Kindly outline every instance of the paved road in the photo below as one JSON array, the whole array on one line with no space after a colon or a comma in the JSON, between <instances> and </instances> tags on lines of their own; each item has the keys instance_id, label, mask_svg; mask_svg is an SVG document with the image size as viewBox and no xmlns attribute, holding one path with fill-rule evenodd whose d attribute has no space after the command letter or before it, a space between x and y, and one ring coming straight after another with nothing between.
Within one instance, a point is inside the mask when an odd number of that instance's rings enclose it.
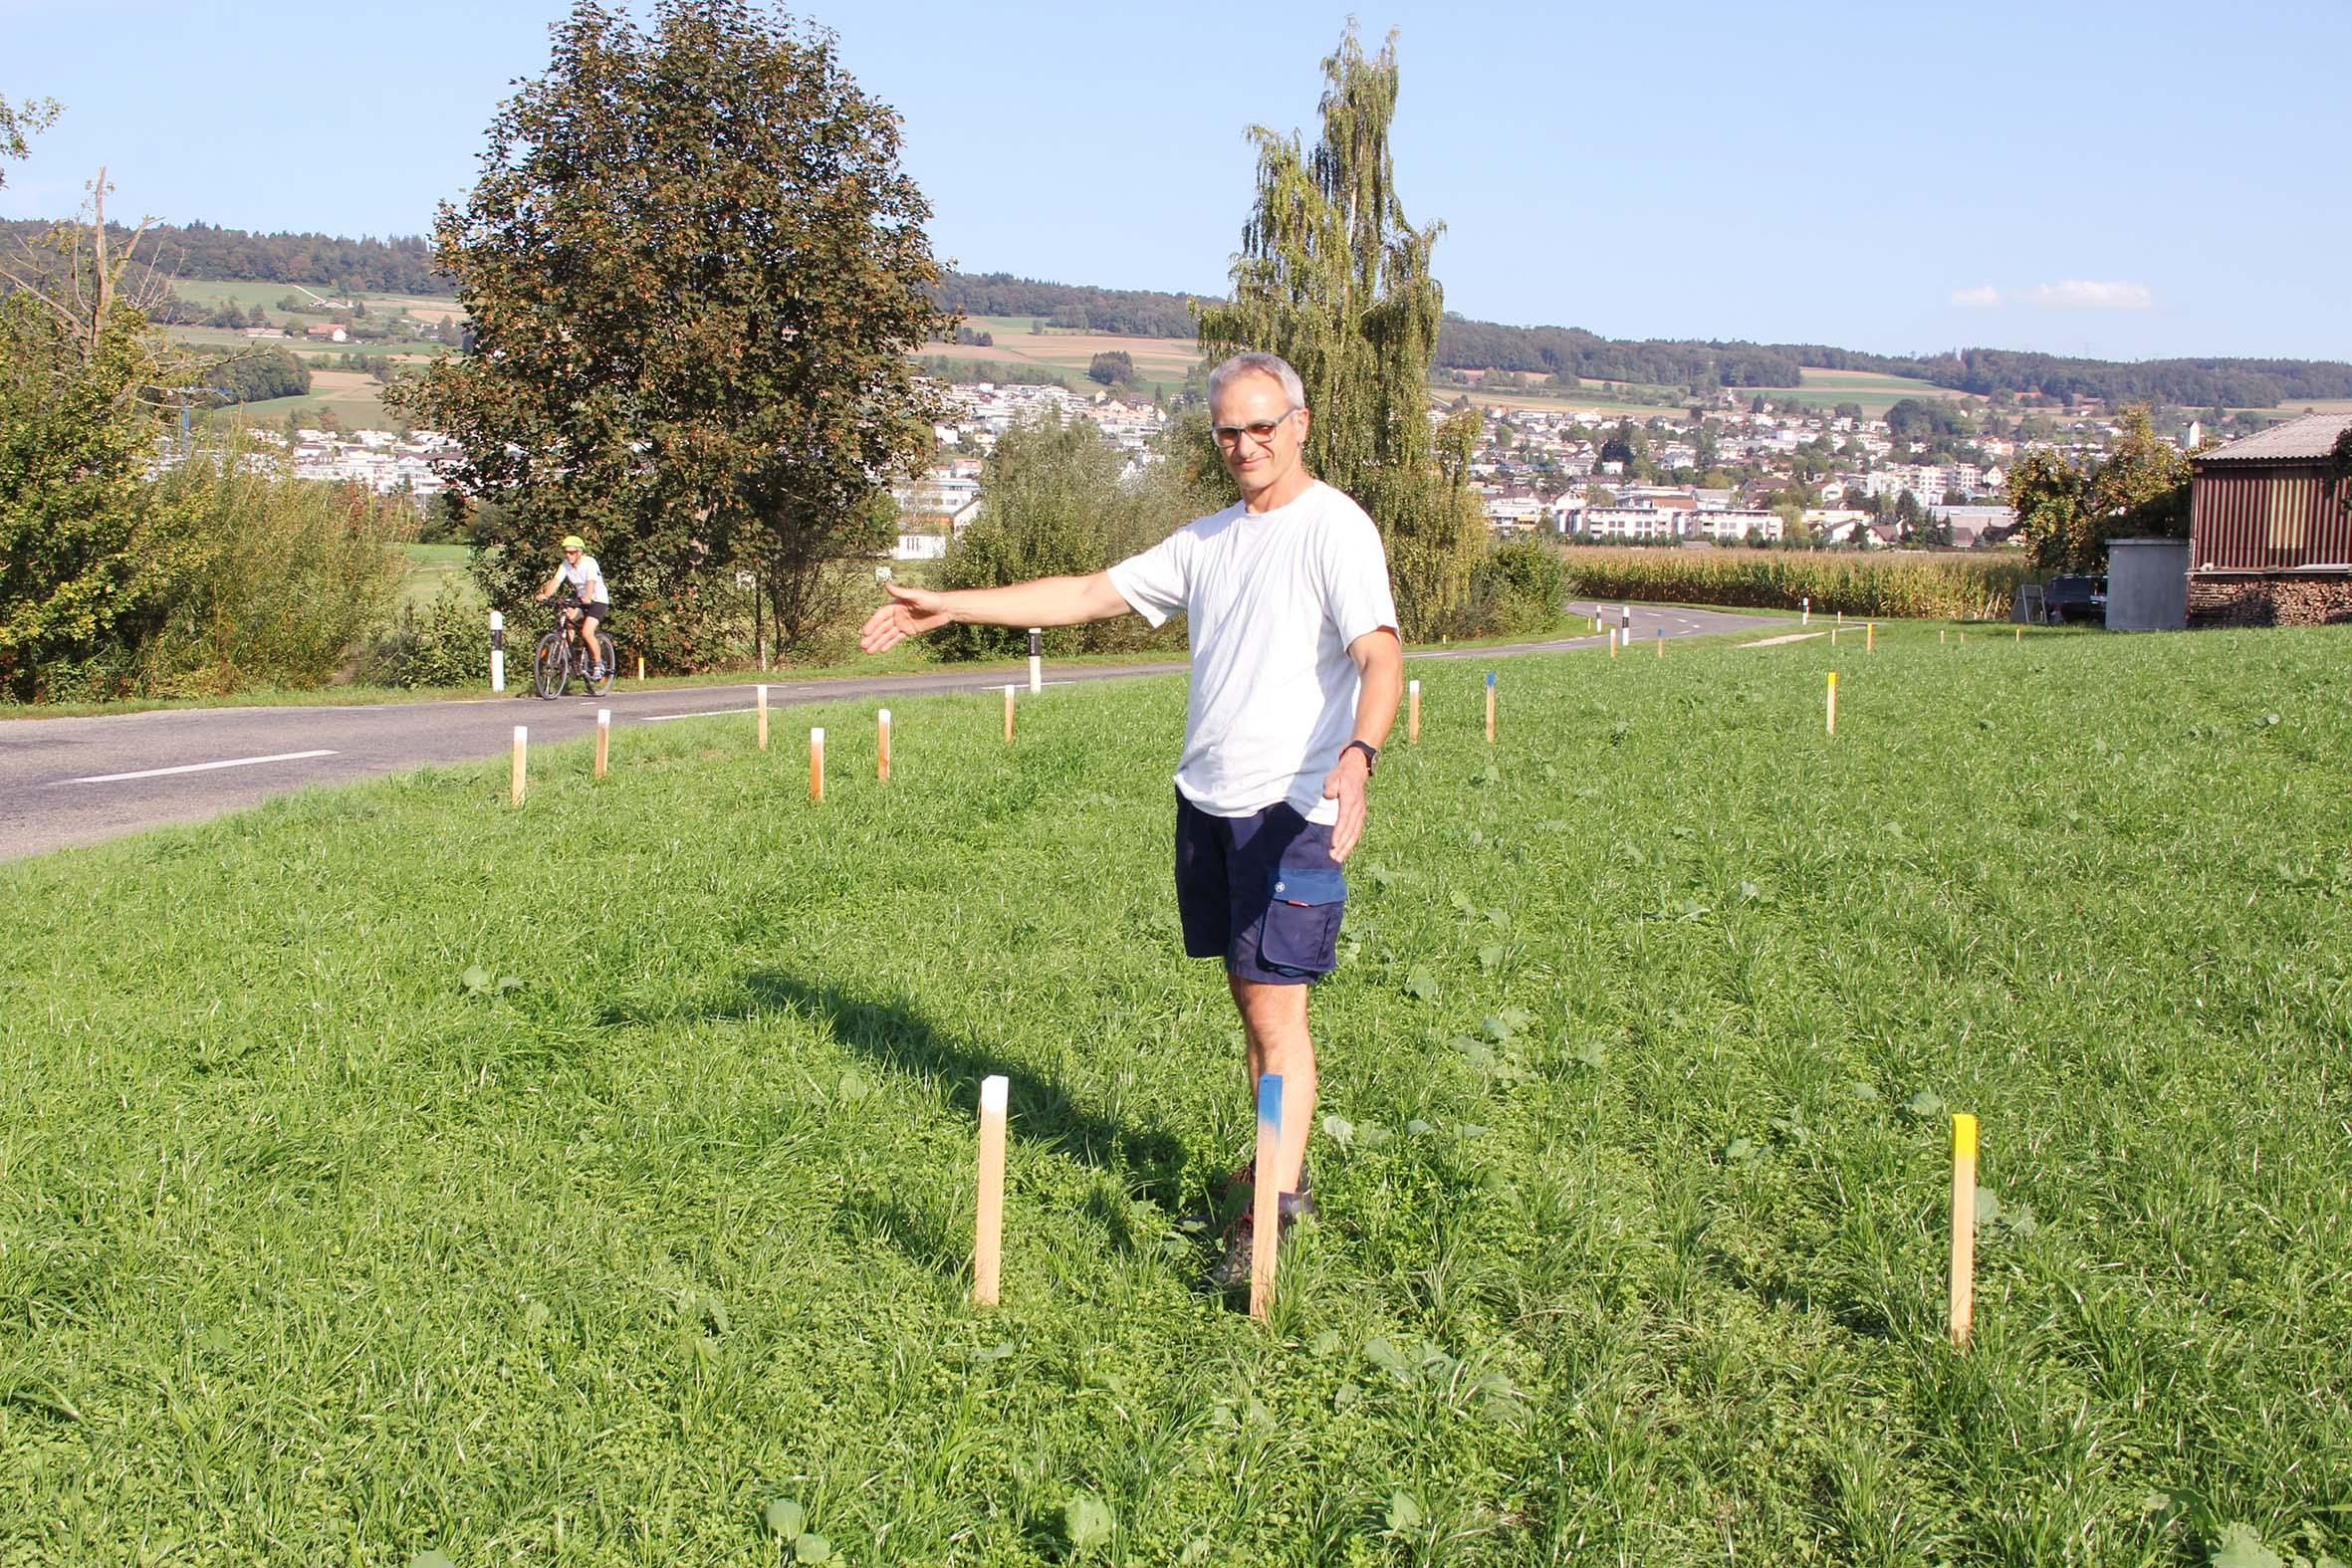
<instances>
[{"instance_id":1,"label":"paved road","mask_svg":"<svg viewBox=\"0 0 2352 1568\"><path fill-rule=\"evenodd\" d=\"M625 683L605 698L543 702L511 696L470 701L368 706L183 709L95 718L27 719L0 723L0 860L101 841L159 825L205 819L302 786L375 778L425 764L482 760L505 753L515 724L528 724L534 743L573 740L592 733L596 708L610 707L615 726L754 711L752 684L630 691ZM771 706L961 691L999 692L1005 677L963 673L770 683ZM1713 611L1633 608L1635 642L1778 624L1771 618ZM1493 658L1497 654L1603 647L1602 637L1414 653L1412 660ZM1055 669L1052 685L1181 672L1182 662ZM1592 605L1570 605L1571 613L1596 613Z\"/></svg>"}]
</instances>

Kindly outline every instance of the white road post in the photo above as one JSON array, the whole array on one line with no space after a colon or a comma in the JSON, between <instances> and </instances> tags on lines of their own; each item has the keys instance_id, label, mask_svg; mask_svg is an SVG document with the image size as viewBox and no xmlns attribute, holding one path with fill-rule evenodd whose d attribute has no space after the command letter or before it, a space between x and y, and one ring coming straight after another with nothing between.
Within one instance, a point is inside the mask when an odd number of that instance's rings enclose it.
<instances>
[{"instance_id":1,"label":"white road post","mask_svg":"<svg viewBox=\"0 0 2352 1568\"><path fill-rule=\"evenodd\" d=\"M505 687L505 635L503 614L493 608L489 613L490 659L490 674L491 688L494 694L503 694Z\"/></svg>"}]
</instances>

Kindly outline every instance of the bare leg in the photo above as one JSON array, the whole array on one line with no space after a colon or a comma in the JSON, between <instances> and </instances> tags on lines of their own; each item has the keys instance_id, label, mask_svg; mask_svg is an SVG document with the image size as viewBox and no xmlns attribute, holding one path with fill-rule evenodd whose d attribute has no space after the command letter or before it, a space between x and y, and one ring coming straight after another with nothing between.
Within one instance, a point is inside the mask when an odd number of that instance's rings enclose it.
<instances>
[{"instance_id":1,"label":"bare leg","mask_svg":"<svg viewBox=\"0 0 2352 1568\"><path fill-rule=\"evenodd\" d=\"M1258 1077L1273 1072L1283 1077L1283 1140L1278 1170L1279 1192L1290 1193L1297 1189L1316 1104L1317 1082L1315 1059L1308 1024L1308 985L1279 985L1245 980L1228 974L1229 986L1246 1029L1249 1079L1254 1099Z\"/></svg>"}]
</instances>

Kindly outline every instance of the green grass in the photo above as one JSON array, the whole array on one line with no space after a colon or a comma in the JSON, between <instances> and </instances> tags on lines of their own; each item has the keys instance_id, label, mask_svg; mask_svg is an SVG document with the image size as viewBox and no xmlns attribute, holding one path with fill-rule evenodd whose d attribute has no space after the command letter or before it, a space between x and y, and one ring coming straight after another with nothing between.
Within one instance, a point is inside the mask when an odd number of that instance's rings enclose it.
<instances>
[{"instance_id":1,"label":"green grass","mask_svg":"<svg viewBox=\"0 0 2352 1568\"><path fill-rule=\"evenodd\" d=\"M446 587L455 585L488 608L474 584L468 570L472 550L466 545L432 545L411 544L400 547L408 562L407 573L402 583L402 600L423 609Z\"/></svg>"},{"instance_id":2,"label":"green grass","mask_svg":"<svg viewBox=\"0 0 2352 1568\"><path fill-rule=\"evenodd\" d=\"M764 757L741 719L626 728L601 785L580 746L536 754L528 808L505 805L505 761L296 797L223 821L0 868L0 1561L284 1561L776 1564L762 1509L790 1496L845 1562L872 1563L2202 1563L2238 1524L2283 1553L2351 1555L2352 1129L2346 1123L2352 730L2342 630L1938 641L1918 624L1840 651L1840 733L1820 733L1825 644L1503 662L1501 745L1482 744L1479 666L1423 662L1425 737L1384 755L1336 978L1315 996L1326 1112L1350 1125L1316 1152L1321 1219L1290 1254L1269 1330L1189 1291L1206 1252L1172 1223L1238 1156L1251 1124L1231 1010L1214 968L1173 957L1167 779L1185 704L1175 680L1056 693L1028 705L1009 751L991 699L897 701L896 783L872 784L870 704L792 715ZM1005 1308L966 1305L974 1091L990 1071L1015 1082ZM1950 1109L1983 1116L1985 1188L1975 1348L1943 1343ZM806 802L799 729L819 721L831 738L830 799Z\"/></svg>"}]
</instances>

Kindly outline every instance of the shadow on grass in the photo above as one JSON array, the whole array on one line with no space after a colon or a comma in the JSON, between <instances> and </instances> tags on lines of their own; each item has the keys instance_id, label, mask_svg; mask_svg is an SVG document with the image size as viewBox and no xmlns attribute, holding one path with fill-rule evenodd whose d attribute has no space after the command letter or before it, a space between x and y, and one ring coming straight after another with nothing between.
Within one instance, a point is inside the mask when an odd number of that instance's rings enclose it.
<instances>
[{"instance_id":1,"label":"shadow on grass","mask_svg":"<svg viewBox=\"0 0 2352 1568\"><path fill-rule=\"evenodd\" d=\"M746 1014L788 1009L821 1021L839 1043L882 1066L936 1080L951 1103L967 1116L976 1118L981 1080L1000 1073L1009 1079L1009 1115L1017 1137L1086 1166L1120 1172L1127 1192L1167 1210L1180 1193L1183 1152L1180 1142L1160 1127L1131 1127L1082 1107L1059 1081L1033 1072L993 1043L946 1034L901 1001L860 999L769 968L745 975Z\"/></svg>"}]
</instances>

